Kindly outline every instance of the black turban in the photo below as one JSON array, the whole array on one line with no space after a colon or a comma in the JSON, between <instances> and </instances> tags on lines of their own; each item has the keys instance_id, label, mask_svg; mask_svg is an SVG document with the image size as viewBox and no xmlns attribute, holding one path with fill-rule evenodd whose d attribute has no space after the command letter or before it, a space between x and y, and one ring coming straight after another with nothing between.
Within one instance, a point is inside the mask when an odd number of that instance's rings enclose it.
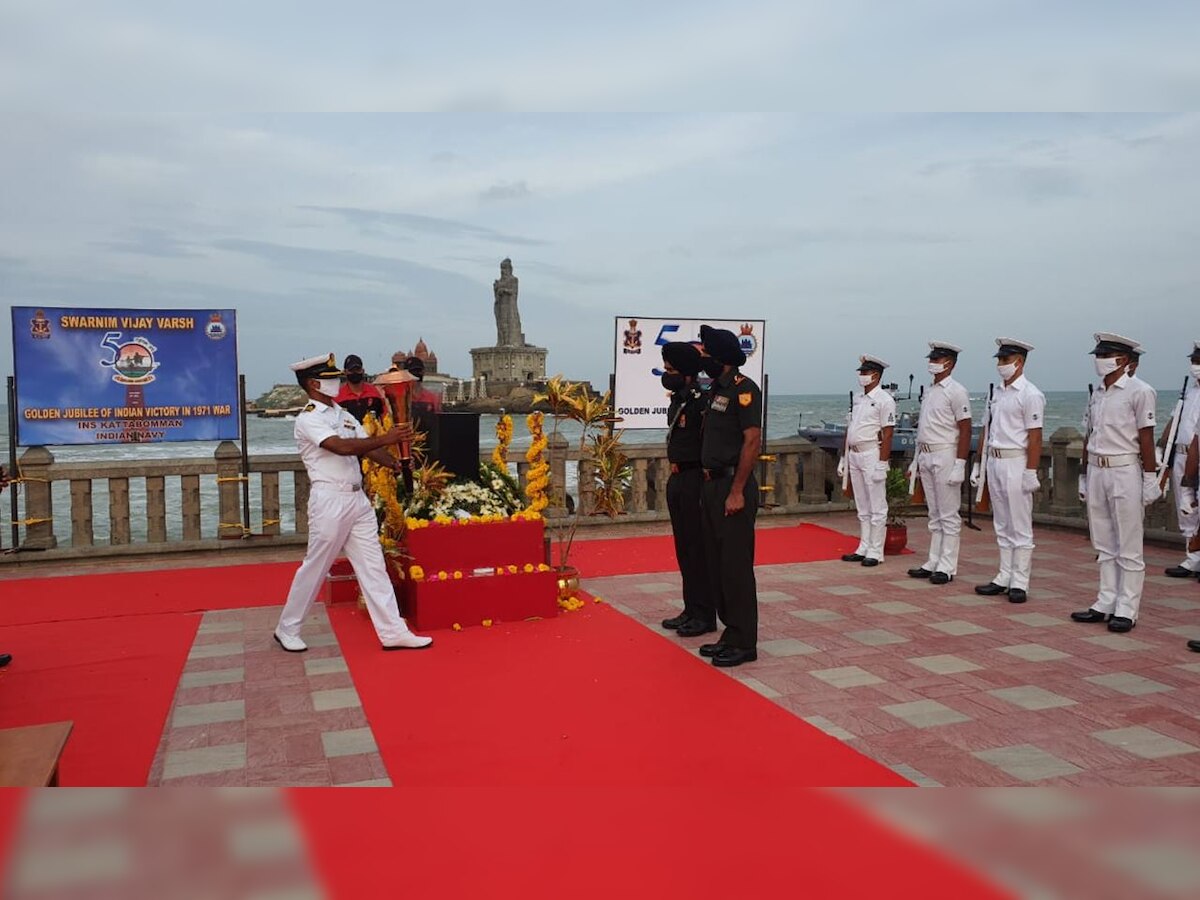
<instances>
[{"instance_id":1,"label":"black turban","mask_svg":"<svg viewBox=\"0 0 1200 900\"><path fill-rule=\"evenodd\" d=\"M693 344L684 342L670 342L662 346L662 359L681 374L687 376L694 376L699 373L702 356L700 352Z\"/></svg>"},{"instance_id":2,"label":"black turban","mask_svg":"<svg viewBox=\"0 0 1200 900\"><path fill-rule=\"evenodd\" d=\"M744 364L747 358L741 347L737 337L733 332L725 329L717 329L703 324L700 330L701 341L706 352L723 364L738 367Z\"/></svg>"}]
</instances>

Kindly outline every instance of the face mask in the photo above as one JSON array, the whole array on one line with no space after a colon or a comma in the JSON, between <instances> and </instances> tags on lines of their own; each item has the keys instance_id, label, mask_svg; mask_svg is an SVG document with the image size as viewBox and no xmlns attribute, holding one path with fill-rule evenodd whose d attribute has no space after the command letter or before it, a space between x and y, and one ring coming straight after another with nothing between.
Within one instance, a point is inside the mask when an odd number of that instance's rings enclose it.
<instances>
[{"instance_id":1,"label":"face mask","mask_svg":"<svg viewBox=\"0 0 1200 900\"><path fill-rule=\"evenodd\" d=\"M1002 378L1006 381L1013 377L1017 371L1017 364L1013 363L997 365L997 370L1001 378Z\"/></svg>"},{"instance_id":2,"label":"face mask","mask_svg":"<svg viewBox=\"0 0 1200 900\"><path fill-rule=\"evenodd\" d=\"M858 383L865 388L869 386L874 380L874 376L870 375L858 374Z\"/></svg>"},{"instance_id":3,"label":"face mask","mask_svg":"<svg viewBox=\"0 0 1200 900\"><path fill-rule=\"evenodd\" d=\"M686 381L685 376L677 373L664 373L661 378L661 383L666 390L673 392L683 389L686 385Z\"/></svg>"},{"instance_id":4,"label":"face mask","mask_svg":"<svg viewBox=\"0 0 1200 900\"><path fill-rule=\"evenodd\" d=\"M358 384L363 382L364 378L364 373L358 372L347 373L347 381L353 384Z\"/></svg>"},{"instance_id":5,"label":"face mask","mask_svg":"<svg viewBox=\"0 0 1200 900\"><path fill-rule=\"evenodd\" d=\"M935 376L943 373L947 367L945 363L931 362L928 365L928 370L930 374Z\"/></svg>"},{"instance_id":6,"label":"face mask","mask_svg":"<svg viewBox=\"0 0 1200 900\"><path fill-rule=\"evenodd\" d=\"M719 361L711 357L704 357L701 364L703 371L712 378L718 378L724 372L724 365Z\"/></svg>"},{"instance_id":7,"label":"face mask","mask_svg":"<svg viewBox=\"0 0 1200 900\"><path fill-rule=\"evenodd\" d=\"M1200 381L1200 365L1192 365L1190 369L1192 377Z\"/></svg>"},{"instance_id":8,"label":"face mask","mask_svg":"<svg viewBox=\"0 0 1200 900\"><path fill-rule=\"evenodd\" d=\"M1108 358L1096 357L1094 361L1096 371L1099 376L1104 377L1116 371L1119 367L1118 361L1114 358Z\"/></svg>"},{"instance_id":9,"label":"face mask","mask_svg":"<svg viewBox=\"0 0 1200 900\"><path fill-rule=\"evenodd\" d=\"M318 391L322 394L329 397L336 397L340 389L340 381L336 378L323 378L318 380L319 384Z\"/></svg>"}]
</instances>

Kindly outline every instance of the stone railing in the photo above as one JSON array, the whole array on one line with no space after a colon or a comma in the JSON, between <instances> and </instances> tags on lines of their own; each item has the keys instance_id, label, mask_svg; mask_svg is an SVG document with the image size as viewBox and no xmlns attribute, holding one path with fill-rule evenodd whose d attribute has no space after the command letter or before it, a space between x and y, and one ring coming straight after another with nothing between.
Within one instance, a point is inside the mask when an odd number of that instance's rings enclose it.
<instances>
[{"instance_id":1,"label":"stone railing","mask_svg":"<svg viewBox=\"0 0 1200 900\"><path fill-rule=\"evenodd\" d=\"M21 455L18 522L23 522L19 547L45 558L105 556L199 550L240 550L254 547L298 545L306 542L309 483L298 454L250 457L250 522L244 523L240 452L234 443L223 442L211 458L58 463L46 448L29 448ZM832 512L853 508L835 488L835 457L804 438L772 441L759 469L765 515ZM1040 524L1086 527L1085 511L1077 496L1083 437L1073 428L1062 428L1046 440L1040 475L1043 486L1035 499L1035 518ZM611 524L614 520L593 514L593 466L557 435L550 448L552 503L547 517L562 517L577 506L582 526ZM662 445L625 445L633 473L624 514L614 521L651 521L668 519L665 487L670 470ZM1157 503L1147 513L1147 535L1153 540L1179 540L1170 503ZM528 468L522 451L515 449L508 454L523 488ZM4 496L3 541L9 545L8 498ZM20 561L24 554L3 554L0 563ZM970 489L964 485L964 504Z\"/></svg>"}]
</instances>

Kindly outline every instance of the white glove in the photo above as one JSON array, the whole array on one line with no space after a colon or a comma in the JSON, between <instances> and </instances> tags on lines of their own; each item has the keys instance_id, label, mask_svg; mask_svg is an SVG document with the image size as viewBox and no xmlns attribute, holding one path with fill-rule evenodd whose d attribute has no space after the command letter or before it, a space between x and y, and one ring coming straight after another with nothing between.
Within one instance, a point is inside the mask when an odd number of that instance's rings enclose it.
<instances>
[{"instance_id":1,"label":"white glove","mask_svg":"<svg viewBox=\"0 0 1200 900\"><path fill-rule=\"evenodd\" d=\"M1086 503L1087 495L1087 478L1088 480L1087 470L1080 473L1078 485L1078 495L1080 501Z\"/></svg>"},{"instance_id":2,"label":"white glove","mask_svg":"<svg viewBox=\"0 0 1200 900\"><path fill-rule=\"evenodd\" d=\"M1143 505L1149 505L1162 497L1162 491L1159 485L1157 474L1152 472L1143 472L1142 499Z\"/></svg>"},{"instance_id":3,"label":"white glove","mask_svg":"<svg viewBox=\"0 0 1200 900\"><path fill-rule=\"evenodd\" d=\"M1023 471L1021 486L1022 492L1026 494L1034 494L1040 487L1040 483L1036 469L1027 469Z\"/></svg>"},{"instance_id":4,"label":"white glove","mask_svg":"<svg viewBox=\"0 0 1200 900\"><path fill-rule=\"evenodd\" d=\"M970 478L970 483L972 487L978 488L980 483L981 477L980 465L976 462L973 466Z\"/></svg>"},{"instance_id":5,"label":"white glove","mask_svg":"<svg viewBox=\"0 0 1200 900\"><path fill-rule=\"evenodd\" d=\"M1189 515L1193 513L1197 506L1197 492L1195 488L1181 487L1179 499L1179 512L1184 515Z\"/></svg>"},{"instance_id":6,"label":"white glove","mask_svg":"<svg viewBox=\"0 0 1200 900\"><path fill-rule=\"evenodd\" d=\"M872 481L875 483L881 483L885 481L889 470L889 464L880 460L876 465L871 474Z\"/></svg>"},{"instance_id":7,"label":"white glove","mask_svg":"<svg viewBox=\"0 0 1200 900\"><path fill-rule=\"evenodd\" d=\"M1156 445L1155 450L1156 468L1160 469L1163 467L1165 459L1165 449L1161 446Z\"/></svg>"},{"instance_id":8,"label":"white glove","mask_svg":"<svg viewBox=\"0 0 1200 900\"><path fill-rule=\"evenodd\" d=\"M843 456L838 462L836 472L838 478L844 478L846 471L846 460Z\"/></svg>"},{"instance_id":9,"label":"white glove","mask_svg":"<svg viewBox=\"0 0 1200 900\"><path fill-rule=\"evenodd\" d=\"M918 462L915 456L905 473L910 480L916 476L918 472Z\"/></svg>"},{"instance_id":10,"label":"white glove","mask_svg":"<svg viewBox=\"0 0 1200 900\"><path fill-rule=\"evenodd\" d=\"M963 459L956 459L947 483L952 486L959 486L965 481L965 467L966 461Z\"/></svg>"}]
</instances>

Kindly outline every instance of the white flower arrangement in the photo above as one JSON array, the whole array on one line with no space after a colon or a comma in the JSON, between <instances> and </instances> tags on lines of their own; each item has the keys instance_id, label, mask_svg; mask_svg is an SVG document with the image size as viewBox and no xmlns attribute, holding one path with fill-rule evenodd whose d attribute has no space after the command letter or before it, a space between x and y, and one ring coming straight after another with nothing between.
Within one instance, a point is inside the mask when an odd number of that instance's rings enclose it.
<instances>
[{"instance_id":1,"label":"white flower arrangement","mask_svg":"<svg viewBox=\"0 0 1200 900\"><path fill-rule=\"evenodd\" d=\"M457 518L461 519L476 516L498 516L507 517L522 508L516 483L512 478L490 463L483 463L480 467L480 481L461 481L450 483L434 497L417 497L407 510L408 515L418 519Z\"/></svg>"}]
</instances>

